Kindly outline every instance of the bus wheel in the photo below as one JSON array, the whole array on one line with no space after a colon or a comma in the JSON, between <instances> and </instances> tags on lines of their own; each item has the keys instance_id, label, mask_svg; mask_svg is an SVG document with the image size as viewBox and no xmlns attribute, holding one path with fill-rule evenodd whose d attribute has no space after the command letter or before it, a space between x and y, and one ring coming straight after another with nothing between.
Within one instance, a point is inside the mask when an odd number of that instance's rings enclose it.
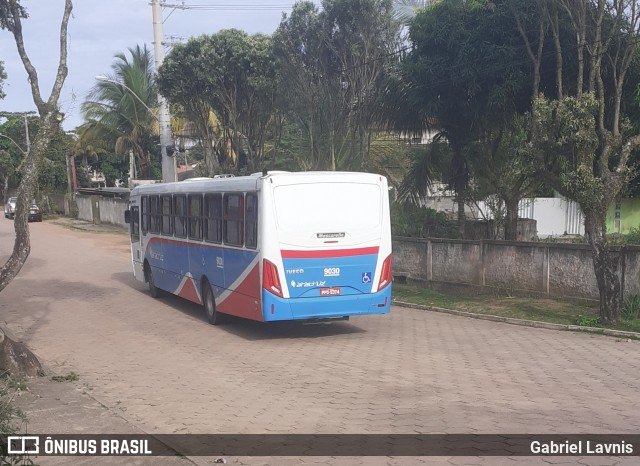
<instances>
[{"instance_id":1,"label":"bus wheel","mask_svg":"<svg viewBox=\"0 0 640 466\"><path fill-rule=\"evenodd\" d=\"M154 298L158 298L160 295L160 289L156 287L154 282L152 270L150 266L146 262L145 267L145 274L146 280L148 284L149 290L150 295Z\"/></svg>"},{"instance_id":2,"label":"bus wheel","mask_svg":"<svg viewBox=\"0 0 640 466\"><path fill-rule=\"evenodd\" d=\"M223 321L223 315L216 310L215 302L211 288L210 284L205 280L203 283L203 305L206 312L208 321L212 325L220 325Z\"/></svg>"}]
</instances>

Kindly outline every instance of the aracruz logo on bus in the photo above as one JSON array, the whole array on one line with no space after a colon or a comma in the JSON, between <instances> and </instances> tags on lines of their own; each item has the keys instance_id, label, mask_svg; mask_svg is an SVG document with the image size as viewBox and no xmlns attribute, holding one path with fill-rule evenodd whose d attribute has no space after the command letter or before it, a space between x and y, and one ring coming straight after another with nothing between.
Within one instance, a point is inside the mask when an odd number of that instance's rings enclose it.
<instances>
[{"instance_id":1,"label":"aracruz logo on bus","mask_svg":"<svg viewBox=\"0 0 640 466\"><path fill-rule=\"evenodd\" d=\"M336 232L332 233L317 233L317 238L321 239L334 238L343 238L347 235L343 232Z\"/></svg>"},{"instance_id":2,"label":"aracruz logo on bus","mask_svg":"<svg viewBox=\"0 0 640 466\"><path fill-rule=\"evenodd\" d=\"M320 291L320 296L337 296L341 294L341 290L340 287L330 287L326 288L321 288Z\"/></svg>"}]
</instances>

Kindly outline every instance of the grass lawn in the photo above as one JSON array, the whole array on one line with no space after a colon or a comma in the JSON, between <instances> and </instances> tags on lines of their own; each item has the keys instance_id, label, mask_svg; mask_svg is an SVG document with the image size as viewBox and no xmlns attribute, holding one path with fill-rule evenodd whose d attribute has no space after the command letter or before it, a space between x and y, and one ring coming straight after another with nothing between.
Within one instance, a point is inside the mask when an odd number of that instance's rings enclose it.
<instances>
[{"instance_id":1,"label":"grass lawn","mask_svg":"<svg viewBox=\"0 0 640 466\"><path fill-rule=\"evenodd\" d=\"M571 301L562 301L548 298L530 297L514 297L497 294L482 294L474 293L471 289L467 292L444 292L431 290L410 285L394 283L393 296L395 300L411 303L444 308L481 314L570 325L581 325L631 331L640 332L640 319L621 322L615 325L603 325L597 321L598 303L589 299L583 302Z\"/></svg>"}]
</instances>

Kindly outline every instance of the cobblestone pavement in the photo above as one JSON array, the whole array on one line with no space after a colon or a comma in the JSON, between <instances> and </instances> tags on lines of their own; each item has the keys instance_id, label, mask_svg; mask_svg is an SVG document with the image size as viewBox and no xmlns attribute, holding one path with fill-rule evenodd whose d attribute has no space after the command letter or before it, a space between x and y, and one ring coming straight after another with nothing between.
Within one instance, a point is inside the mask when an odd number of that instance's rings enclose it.
<instances>
[{"instance_id":1,"label":"cobblestone pavement","mask_svg":"<svg viewBox=\"0 0 640 466\"><path fill-rule=\"evenodd\" d=\"M32 254L19 277L0 294L0 314L9 327L33 349L54 373L77 372L81 378L67 388L96 402L111 416L149 433L522 433L640 433L640 342L601 336L522 327L397 307L387 316L366 316L328 325L262 324L239 320L220 327L209 326L200 307L172 296L154 300L132 276L127 236L71 231L46 222L32 225ZM399 465L424 464L637 464L637 458L516 457L337 457L275 458L227 457L227 463L285 465L312 463L338 465L380 464ZM63 432L91 431L93 416L69 419L62 417L57 425ZM0 254L6 257L12 246L11 221L0 222ZM42 406L32 410L31 431L36 431ZM198 464L213 464L214 458L191 457Z\"/></svg>"}]
</instances>

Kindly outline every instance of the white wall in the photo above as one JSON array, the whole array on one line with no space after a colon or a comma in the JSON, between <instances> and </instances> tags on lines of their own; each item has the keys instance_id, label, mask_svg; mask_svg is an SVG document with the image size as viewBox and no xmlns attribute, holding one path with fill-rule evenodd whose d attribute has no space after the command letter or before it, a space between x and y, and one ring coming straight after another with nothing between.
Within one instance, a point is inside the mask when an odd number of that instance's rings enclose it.
<instances>
[{"instance_id":1,"label":"white wall","mask_svg":"<svg viewBox=\"0 0 640 466\"><path fill-rule=\"evenodd\" d=\"M537 220L537 225L538 237L543 238L550 236L557 236L566 234L575 235L584 235L584 218L579 206L576 202L567 200L564 198L559 197L557 198L543 198L525 199L520 202L519 207L519 216L522 218L531 218Z\"/></svg>"}]
</instances>

